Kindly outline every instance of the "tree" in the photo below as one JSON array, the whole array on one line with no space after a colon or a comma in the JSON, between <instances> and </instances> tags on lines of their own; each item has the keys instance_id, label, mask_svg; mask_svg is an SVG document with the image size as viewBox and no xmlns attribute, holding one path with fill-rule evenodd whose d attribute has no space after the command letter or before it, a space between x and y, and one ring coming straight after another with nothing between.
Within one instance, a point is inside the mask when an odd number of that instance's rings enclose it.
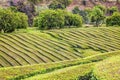
<instances>
[{"instance_id":1,"label":"tree","mask_svg":"<svg viewBox=\"0 0 120 80\"><path fill-rule=\"evenodd\" d=\"M115 12L112 16L107 17L106 21L106 25L109 26L114 26L115 25L120 26L120 13L119 12Z\"/></svg>"},{"instance_id":2,"label":"tree","mask_svg":"<svg viewBox=\"0 0 120 80\"><path fill-rule=\"evenodd\" d=\"M52 10L45 10L41 12L40 12L39 16L34 20L34 24L36 25L33 25L40 28L38 29L45 29L43 30L49 29L60 28L64 27L64 15L59 12L60 11Z\"/></svg>"},{"instance_id":3,"label":"tree","mask_svg":"<svg viewBox=\"0 0 120 80\"><path fill-rule=\"evenodd\" d=\"M97 25L97 27L101 24L104 19L105 18L104 13L100 8L96 7L93 8L90 18L91 16L91 22L93 22L96 27Z\"/></svg>"},{"instance_id":4,"label":"tree","mask_svg":"<svg viewBox=\"0 0 120 80\"><path fill-rule=\"evenodd\" d=\"M28 20L29 26L32 26L34 16L36 15L35 12L35 7L33 2L29 2L26 0L16 0L18 1L11 0L10 4L11 2L11 6L13 6L17 8L17 11L25 13L28 17ZM31 1L32 0L30 0L30 1ZM37 0L35 0L35 1L36 1Z\"/></svg>"},{"instance_id":5,"label":"tree","mask_svg":"<svg viewBox=\"0 0 120 80\"><path fill-rule=\"evenodd\" d=\"M0 32L3 31L6 33L11 32L12 32L16 29L21 28L26 28L28 25L27 21L28 19L26 15L22 13L18 12L11 11L10 9L0 9Z\"/></svg>"}]
</instances>

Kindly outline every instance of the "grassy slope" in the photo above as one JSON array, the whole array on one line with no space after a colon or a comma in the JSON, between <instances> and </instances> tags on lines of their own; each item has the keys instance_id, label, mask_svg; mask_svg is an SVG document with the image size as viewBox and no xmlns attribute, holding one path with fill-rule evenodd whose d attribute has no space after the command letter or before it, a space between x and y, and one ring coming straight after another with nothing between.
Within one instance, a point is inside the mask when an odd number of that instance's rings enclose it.
<instances>
[{"instance_id":1,"label":"grassy slope","mask_svg":"<svg viewBox=\"0 0 120 80\"><path fill-rule=\"evenodd\" d=\"M93 72L94 72L94 76L99 80L120 80L120 56L115 56L113 57L112 57L103 61L98 63L99 64L96 64L95 68Z\"/></svg>"},{"instance_id":2,"label":"grassy slope","mask_svg":"<svg viewBox=\"0 0 120 80\"><path fill-rule=\"evenodd\" d=\"M45 31L41 31L31 28L32 29L16 31L15 33L9 34L0 34L0 65L1 67L16 66L26 65L31 64L35 64L52 62L56 62L60 61L69 60L80 58L85 58L85 57L101 53L106 52L115 51L120 49L120 29L118 28L81 28L73 29L75 28L69 29L55 30Z\"/></svg>"},{"instance_id":3,"label":"grassy slope","mask_svg":"<svg viewBox=\"0 0 120 80\"><path fill-rule=\"evenodd\" d=\"M24 79L27 80L76 80L80 77L88 74L92 71L92 68L94 64L82 64L84 65L79 65L66 68L54 71L53 72L40 75L35 76L30 78Z\"/></svg>"},{"instance_id":4,"label":"grassy slope","mask_svg":"<svg viewBox=\"0 0 120 80\"><path fill-rule=\"evenodd\" d=\"M56 70L69 67L74 66L86 64L100 61L112 56L115 56L120 55L120 51L115 51L115 52L100 54L99 54L92 56L81 59L75 60L64 61L55 63L49 63L45 64L47 63L37 65L33 65L25 66L17 67L1 68L0 71L0 80L12 79L13 80L18 80L34 76L36 75L48 73L53 71Z\"/></svg>"}]
</instances>

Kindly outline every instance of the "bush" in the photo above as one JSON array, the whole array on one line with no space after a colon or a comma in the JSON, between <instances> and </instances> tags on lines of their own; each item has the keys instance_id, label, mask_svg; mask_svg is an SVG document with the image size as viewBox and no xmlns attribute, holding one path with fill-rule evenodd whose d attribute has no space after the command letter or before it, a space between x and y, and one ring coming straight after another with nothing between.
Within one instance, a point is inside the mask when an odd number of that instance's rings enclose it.
<instances>
[{"instance_id":1,"label":"bush","mask_svg":"<svg viewBox=\"0 0 120 80\"><path fill-rule=\"evenodd\" d=\"M40 28L41 29L49 29L58 28L62 28L64 25L64 15L62 14L60 14L60 12L53 10L45 10L43 11L42 11L38 17L38 19L37 17L34 21L34 26L36 26Z\"/></svg>"},{"instance_id":2,"label":"bush","mask_svg":"<svg viewBox=\"0 0 120 80\"><path fill-rule=\"evenodd\" d=\"M112 7L107 9L108 14L111 15L115 12L116 12L120 11L118 9L118 7L114 6Z\"/></svg>"},{"instance_id":3,"label":"bush","mask_svg":"<svg viewBox=\"0 0 120 80\"><path fill-rule=\"evenodd\" d=\"M91 20L92 23L93 21L94 25L94 26L98 27L99 25L103 23L105 17L104 14L103 10L99 9L101 8L95 7L94 7L92 11L90 16Z\"/></svg>"},{"instance_id":4,"label":"bush","mask_svg":"<svg viewBox=\"0 0 120 80\"><path fill-rule=\"evenodd\" d=\"M114 14L106 19L106 25L109 26L113 26L117 25L120 26L120 13L116 12Z\"/></svg>"},{"instance_id":5,"label":"bush","mask_svg":"<svg viewBox=\"0 0 120 80\"><path fill-rule=\"evenodd\" d=\"M51 9L65 9L65 6L61 3L59 3L59 2L55 0L55 1L52 2L48 7Z\"/></svg>"},{"instance_id":6,"label":"bush","mask_svg":"<svg viewBox=\"0 0 120 80\"><path fill-rule=\"evenodd\" d=\"M74 7L74 9L72 11L73 14L79 14L80 12L80 10L78 6Z\"/></svg>"},{"instance_id":7,"label":"bush","mask_svg":"<svg viewBox=\"0 0 120 80\"><path fill-rule=\"evenodd\" d=\"M39 16L34 19L34 27L39 27L41 29L49 29L64 28L66 26L70 26L68 27L72 26L81 27L82 25L82 20L81 16L78 16L80 15L70 13L63 10L44 10L46 11L42 11Z\"/></svg>"},{"instance_id":8,"label":"bush","mask_svg":"<svg viewBox=\"0 0 120 80\"><path fill-rule=\"evenodd\" d=\"M69 5L71 4L72 0L53 0L53 1L49 6L50 9L64 9Z\"/></svg>"},{"instance_id":9,"label":"bush","mask_svg":"<svg viewBox=\"0 0 120 80\"><path fill-rule=\"evenodd\" d=\"M17 12L16 14L17 20L16 18L17 24L17 29L26 28L28 27L28 17L23 13Z\"/></svg>"},{"instance_id":10,"label":"bush","mask_svg":"<svg viewBox=\"0 0 120 80\"><path fill-rule=\"evenodd\" d=\"M70 26L68 27L72 26L81 27L82 25L82 20L81 16L77 14L67 13L65 15L65 26Z\"/></svg>"},{"instance_id":11,"label":"bush","mask_svg":"<svg viewBox=\"0 0 120 80\"><path fill-rule=\"evenodd\" d=\"M0 9L0 31L4 31L5 33L9 32L13 32L16 28L20 28L27 27L27 18L24 13L24 16L22 13L18 13L14 12L9 9Z\"/></svg>"}]
</instances>

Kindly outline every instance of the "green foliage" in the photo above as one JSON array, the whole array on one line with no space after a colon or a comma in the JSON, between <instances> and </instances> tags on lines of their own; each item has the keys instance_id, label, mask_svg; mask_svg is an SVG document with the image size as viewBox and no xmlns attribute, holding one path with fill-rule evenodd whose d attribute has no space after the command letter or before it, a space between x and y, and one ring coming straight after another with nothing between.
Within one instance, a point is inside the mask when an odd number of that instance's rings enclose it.
<instances>
[{"instance_id":1,"label":"green foliage","mask_svg":"<svg viewBox=\"0 0 120 80\"><path fill-rule=\"evenodd\" d=\"M52 2L49 6L50 9L63 9L67 7L72 1L73 0L56 0L52 1Z\"/></svg>"},{"instance_id":2,"label":"green foliage","mask_svg":"<svg viewBox=\"0 0 120 80\"><path fill-rule=\"evenodd\" d=\"M65 16L65 26L70 26L68 27L72 26L81 27L82 25L82 17L79 15L78 14L66 13Z\"/></svg>"},{"instance_id":3,"label":"green foliage","mask_svg":"<svg viewBox=\"0 0 120 80\"><path fill-rule=\"evenodd\" d=\"M80 10L78 6L76 6L72 11L73 14L79 14Z\"/></svg>"},{"instance_id":4,"label":"green foliage","mask_svg":"<svg viewBox=\"0 0 120 80\"><path fill-rule=\"evenodd\" d=\"M34 22L35 20L34 24L36 24L33 26L36 26L40 28L41 29L48 29L61 28L64 26L64 15L59 13L58 11L52 10L44 10L46 11L42 11L38 17L37 20L35 18ZM36 25L37 24L39 25Z\"/></svg>"},{"instance_id":5,"label":"green foliage","mask_svg":"<svg viewBox=\"0 0 120 80\"><path fill-rule=\"evenodd\" d=\"M118 7L114 6L110 8L108 8L107 12L109 12L107 13L111 15L115 12L118 12L118 10L119 12Z\"/></svg>"},{"instance_id":6,"label":"green foliage","mask_svg":"<svg viewBox=\"0 0 120 80\"><path fill-rule=\"evenodd\" d=\"M99 10L102 10L105 14L106 12L106 7L102 5L98 5L94 7L101 9Z\"/></svg>"},{"instance_id":7,"label":"green foliage","mask_svg":"<svg viewBox=\"0 0 120 80\"><path fill-rule=\"evenodd\" d=\"M83 59L78 59L74 60L64 61L55 63L51 63L45 64L47 63L35 65L21 66L17 67L1 68L0 70L0 74L1 78L0 79L4 80L8 79L13 80L23 79L26 78L40 74L42 75L42 74L46 73L59 69L66 68L72 66L78 65L85 66L83 65L89 65L88 63L96 62L101 61L109 57L117 55L120 55L120 51L117 51L115 52L100 54L88 57ZM86 73L87 71L83 72L82 75L80 76L83 76L83 73ZM87 68L88 71L88 73L90 69L91 70L90 68ZM82 68L85 69L86 69L86 68ZM86 66L88 67L90 66Z\"/></svg>"},{"instance_id":8,"label":"green foliage","mask_svg":"<svg viewBox=\"0 0 120 80\"><path fill-rule=\"evenodd\" d=\"M64 5L61 3L55 0L49 5L50 10L51 9L65 9L65 5Z\"/></svg>"},{"instance_id":9,"label":"green foliage","mask_svg":"<svg viewBox=\"0 0 120 80\"><path fill-rule=\"evenodd\" d=\"M120 13L117 12L115 13L111 16L107 17L106 21L106 25L109 26L113 26L117 25L120 26Z\"/></svg>"},{"instance_id":10,"label":"green foliage","mask_svg":"<svg viewBox=\"0 0 120 80\"><path fill-rule=\"evenodd\" d=\"M49 29L64 28L65 26L69 26L70 28L70 26L81 27L82 25L82 20L81 16L78 16L80 15L70 13L63 10L44 10L46 11L42 11L39 16L34 19L34 26L39 27L41 29Z\"/></svg>"},{"instance_id":11,"label":"green foliage","mask_svg":"<svg viewBox=\"0 0 120 80\"><path fill-rule=\"evenodd\" d=\"M17 28L17 29L21 29L29 27L28 26L28 17L23 13L17 12L16 15Z\"/></svg>"},{"instance_id":12,"label":"green foliage","mask_svg":"<svg viewBox=\"0 0 120 80\"><path fill-rule=\"evenodd\" d=\"M0 31L4 31L5 33L8 32L12 32L17 28L26 28L28 25L27 20L27 16L25 14L17 12L14 12L9 9L0 9L0 25L1 23L0 27Z\"/></svg>"},{"instance_id":13,"label":"green foliage","mask_svg":"<svg viewBox=\"0 0 120 80\"><path fill-rule=\"evenodd\" d=\"M97 25L97 27L101 24L104 19L105 18L104 13L100 8L96 7L93 8L90 18L91 16L91 22L93 22L96 27Z\"/></svg>"},{"instance_id":14,"label":"green foliage","mask_svg":"<svg viewBox=\"0 0 120 80\"><path fill-rule=\"evenodd\" d=\"M24 79L27 80L82 80L78 78L85 75L86 75L90 73L94 64L85 64L83 65L79 65L66 68L60 70L54 71L48 74L46 74L34 76L30 78Z\"/></svg>"},{"instance_id":15,"label":"green foliage","mask_svg":"<svg viewBox=\"0 0 120 80\"><path fill-rule=\"evenodd\" d=\"M86 9L84 10L80 10L79 7L75 7L72 11L73 14L79 14L81 16L84 23L89 23L89 15L90 11L89 13Z\"/></svg>"}]
</instances>

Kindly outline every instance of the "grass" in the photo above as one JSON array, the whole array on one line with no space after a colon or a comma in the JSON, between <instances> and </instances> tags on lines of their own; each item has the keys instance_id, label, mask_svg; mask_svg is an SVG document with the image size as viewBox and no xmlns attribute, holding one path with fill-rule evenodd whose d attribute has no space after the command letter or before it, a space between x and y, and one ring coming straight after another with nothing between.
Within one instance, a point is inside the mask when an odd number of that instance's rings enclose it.
<instances>
[{"instance_id":1,"label":"grass","mask_svg":"<svg viewBox=\"0 0 120 80\"><path fill-rule=\"evenodd\" d=\"M98 80L120 80L120 56L115 56L113 57L112 57L103 61L98 63L99 64L96 64L94 71L93 70L94 75L97 79Z\"/></svg>"}]
</instances>

